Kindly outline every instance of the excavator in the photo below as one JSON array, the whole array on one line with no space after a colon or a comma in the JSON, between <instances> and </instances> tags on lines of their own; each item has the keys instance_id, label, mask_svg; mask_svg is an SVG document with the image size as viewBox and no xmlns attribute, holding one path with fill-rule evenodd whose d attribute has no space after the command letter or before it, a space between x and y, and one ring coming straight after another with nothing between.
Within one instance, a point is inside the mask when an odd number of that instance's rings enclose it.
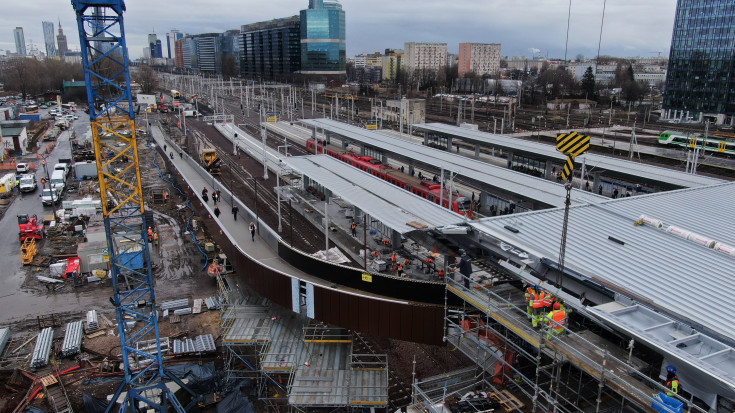
<instances>
[{"instance_id":1,"label":"excavator","mask_svg":"<svg viewBox=\"0 0 735 413\"><path fill-rule=\"evenodd\" d=\"M215 149L213 148L203 148L200 153L200 159L203 166L210 174L215 175L220 175L220 166L221 158L219 158Z\"/></svg>"}]
</instances>

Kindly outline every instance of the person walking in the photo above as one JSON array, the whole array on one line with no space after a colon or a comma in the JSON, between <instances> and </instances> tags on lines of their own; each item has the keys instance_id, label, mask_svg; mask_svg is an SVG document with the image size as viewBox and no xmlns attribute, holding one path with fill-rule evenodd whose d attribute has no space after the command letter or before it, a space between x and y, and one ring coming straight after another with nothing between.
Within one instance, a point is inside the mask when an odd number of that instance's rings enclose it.
<instances>
[{"instance_id":1,"label":"person walking","mask_svg":"<svg viewBox=\"0 0 735 413\"><path fill-rule=\"evenodd\" d=\"M351 224L351 232L353 237L356 237L356 223L353 221Z\"/></svg>"},{"instance_id":2,"label":"person walking","mask_svg":"<svg viewBox=\"0 0 735 413\"><path fill-rule=\"evenodd\" d=\"M213 191L212 198L214 205L216 205L218 200L217 191Z\"/></svg>"},{"instance_id":3,"label":"person walking","mask_svg":"<svg viewBox=\"0 0 735 413\"><path fill-rule=\"evenodd\" d=\"M232 208L232 212L234 220L235 222L237 219L237 215L239 211L239 209L237 205L234 205Z\"/></svg>"},{"instance_id":4,"label":"person walking","mask_svg":"<svg viewBox=\"0 0 735 413\"><path fill-rule=\"evenodd\" d=\"M256 231L256 227L254 223L252 221L249 225L249 229L251 234L251 238L253 242L254 240L254 239Z\"/></svg>"},{"instance_id":5,"label":"person walking","mask_svg":"<svg viewBox=\"0 0 735 413\"><path fill-rule=\"evenodd\" d=\"M218 206L215 206L214 209L214 213L217 218L218 218L221 212Z\"/></svg>"},{"instance_id":6,"label":"person walking","mask_svg":"<svg viewBox=\"0 0 735 413\"><path fill-rule=\"evenodd\" d=\"M619 192L617 187L615 187L613 191L612 198L615 199L618 197Z\"/></svg>"},{"instance_id":7,"label":"person walking","mask_svg":"<svg viewBox=\"0 0 735 413\"><path fill-rule=\"evenodd\" d=\"M208 190L205 186L202 191L202 198L206 204L208 201Z\"/></svg>"},{"instance_id":8,"label":"person walking","mask_svg":"<svg viewBox=\"0 0 735 413\"><path fill-rule=\"evenodd\" d=\"M165 144L164 144L164 151L165 153L167 149L167 145Z\"/></svg>"},{"instance_id":9,"label":"person walking","mask_svg":"<svg viewBox=\"0 0 735 413\"><path fill-rule=\"evenodd\" d=\"M153 242L156 249L160 248L159 247L159 236L157 232L158 231L154 231L153 236Z\"/></svg>"}]
</instances>

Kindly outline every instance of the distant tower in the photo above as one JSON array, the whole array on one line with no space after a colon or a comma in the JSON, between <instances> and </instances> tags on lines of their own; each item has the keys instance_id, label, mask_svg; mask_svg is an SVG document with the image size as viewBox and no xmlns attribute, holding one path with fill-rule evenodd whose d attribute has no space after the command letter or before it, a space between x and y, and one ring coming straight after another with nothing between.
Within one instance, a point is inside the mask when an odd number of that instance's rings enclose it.
<instances>
[{"instance_id":1,"label":"distant tower","mask_svg":"<svg viewBox=\"0 0 735 413\"><path fill-rule=\"evenodd\" d=\"M176 29L172 29L167 35L167 57L171 59L176 59L176 48L175 46L177 41L183 38L183 33Z\"/></svg>"},{"instance_id":2,"label":"distant tower","mask_svg":"<svg viewBox=\"0 0 735 413\"><path fill-rule=\"evenodd\" d=\"M58 55L62 57L69 51L67 45L67 40L65 35L64 35L60 21L59 20L59 25L57 39L58 51Z\"/></svg>"},{"instance_id":3,"label":"distant tower","mask_svg":"<svg viewBox=\"0 0 735 413\"><path fill-rule=\"evenodd\" d=\"M56 43L54 39L54 26L53 22L43 21L42 23L44 36L44 40L46 51L46 57L52 57L57 56Z\"/></svg>"},{"instance_id":4,"label":"distant tower","mask_svg":"<svg viewBox=\"0 0 735 413\"><path fill-rule=\"evenodd\" d=\"M13 31L16 49L16 53L19 55L26 55L26 49L23 28L21 27L16 27Z\"/></svg>"}]
</instances>

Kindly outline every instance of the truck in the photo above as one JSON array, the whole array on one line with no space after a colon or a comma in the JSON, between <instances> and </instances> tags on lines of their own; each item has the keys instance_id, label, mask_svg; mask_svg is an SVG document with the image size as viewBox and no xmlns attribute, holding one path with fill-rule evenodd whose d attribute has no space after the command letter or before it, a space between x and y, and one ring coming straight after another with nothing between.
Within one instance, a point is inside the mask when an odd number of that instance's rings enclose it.
<instances>
[{"instance_id":1,"label":"truck","mask_svg":"<svg viewBox=\"0 0 735 413\"><path fill-rule=\"evenodd\" d=\"M19 184L21 192L32 192L36 190L37 186L36 176L33 174L24 174L20 176L20 184Z\"/></svg>"},{"instance_id":2,"label":"truck","mask_svg":"<svg viewBox=\"0 0 735 413\"><path fill-rule=\"evenodd\" d=\"M56 122L55 125L57 127L62 131L69 129L70 125L70 121L65 119L61 119Z\"/></svg>"},{"instance_id":3,"label":"truck","mask_svg":"<svg viewBox=\"0 0 735 413\"><path fill-rule=\"evenodd\" d=\"M183 112L185 117L196 117L200 115L198 111L194 110L184 110Z\"/></svg>"},{"instance_id":4,"label":"truck","mask_svg":"<svg viewBox=\"0 0 735 413\"><path fill-rule=\"evenodd\" d=\"M200 153L200 158L202 165L210 174L215 175L220 175L220 166L221 158L219 158L215 149L213 148L203 148Z\"/></svg>"}]
</instances>

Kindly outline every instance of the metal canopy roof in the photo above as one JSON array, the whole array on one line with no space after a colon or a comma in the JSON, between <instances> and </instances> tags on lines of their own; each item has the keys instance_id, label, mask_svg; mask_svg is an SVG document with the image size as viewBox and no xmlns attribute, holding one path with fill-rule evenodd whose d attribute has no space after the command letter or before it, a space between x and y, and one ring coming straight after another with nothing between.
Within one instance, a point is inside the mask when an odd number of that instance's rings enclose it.
<instances>
[{"instance_id":1,"label":"metal canopy roof","mask_svg":"<svg viewBox=\"0 0 735 413\"><path fill-rule=\"evenodd\" d=\"M391 184L327 155L312 155L308 156L285 158L285 162L292 168L313 179L341 198L354 205L399 233L403 234L420 229L407 224L413 222L432 228L461 224L465 221L464 217L438 205Z\"/></svg>"},{"instance_id":2,"label":"metal canopy roof","mask_svg":"<svg viewBox=\"0 0 735 413\"><path fill-rule=\"evenodd\" d=\"M620 175L640 178L650 181L658 182L677 187L696 187L716 184L725 182L725 180L698 175L694 175L671 169L594 154L588 153L577 158L578 162L585 162L589 170L593 168L613 172ZM525 140L438 123L431 123L427 124L415 124L414 128L455 136L469 142L478 143L537 155L541 157L563 162L567 157L557 151L554 146Z\"/></svg>"},{"instance_id":3,"label":"metal canopy roof","mask_svg":"<svg viewBox=\"0 0 735 413\"><path fill-rule=\"evenodd\" d=\"M525 199L531 199L553 207L560 207L564 205L566 194L563 185L477 160L382 134L328 119L309 119L300 121L304 124L343 136L349 139L393 153L438 168L443 168L448 171L456 172L460 175L486 185L492 186ZM598 195L577 189L572 189L572 204L583 204L602 201L609 199Z\"/></svg>"},{"instance_id":4,"label":"metal canopy roof","mask_svg":"<svg viewBox=\"0 0 735 413\"><path fill-rule=\"evenodd\" d=\"M708 187L682 190L607 201L600 204L570 207L570 211L565 266L599 284L604 284L649 305L654 305L666 312L712 334L735 342L735 306L723 304L724 294L732 290L735 258L664 231L671 223L703 236L735 246L735 221L725 215L735 196L735 182ZM542 258L557 263L564 210L560 208L484 219L471 225L478 230L501 239ZM641 214L648 214L665 222L662 230L648 225L637 226L633 224ZM518 230L515 234L505 228L506 224ZM624 245L611 241L608 236L622 241Z\"/></svg>"}]
</instances>

